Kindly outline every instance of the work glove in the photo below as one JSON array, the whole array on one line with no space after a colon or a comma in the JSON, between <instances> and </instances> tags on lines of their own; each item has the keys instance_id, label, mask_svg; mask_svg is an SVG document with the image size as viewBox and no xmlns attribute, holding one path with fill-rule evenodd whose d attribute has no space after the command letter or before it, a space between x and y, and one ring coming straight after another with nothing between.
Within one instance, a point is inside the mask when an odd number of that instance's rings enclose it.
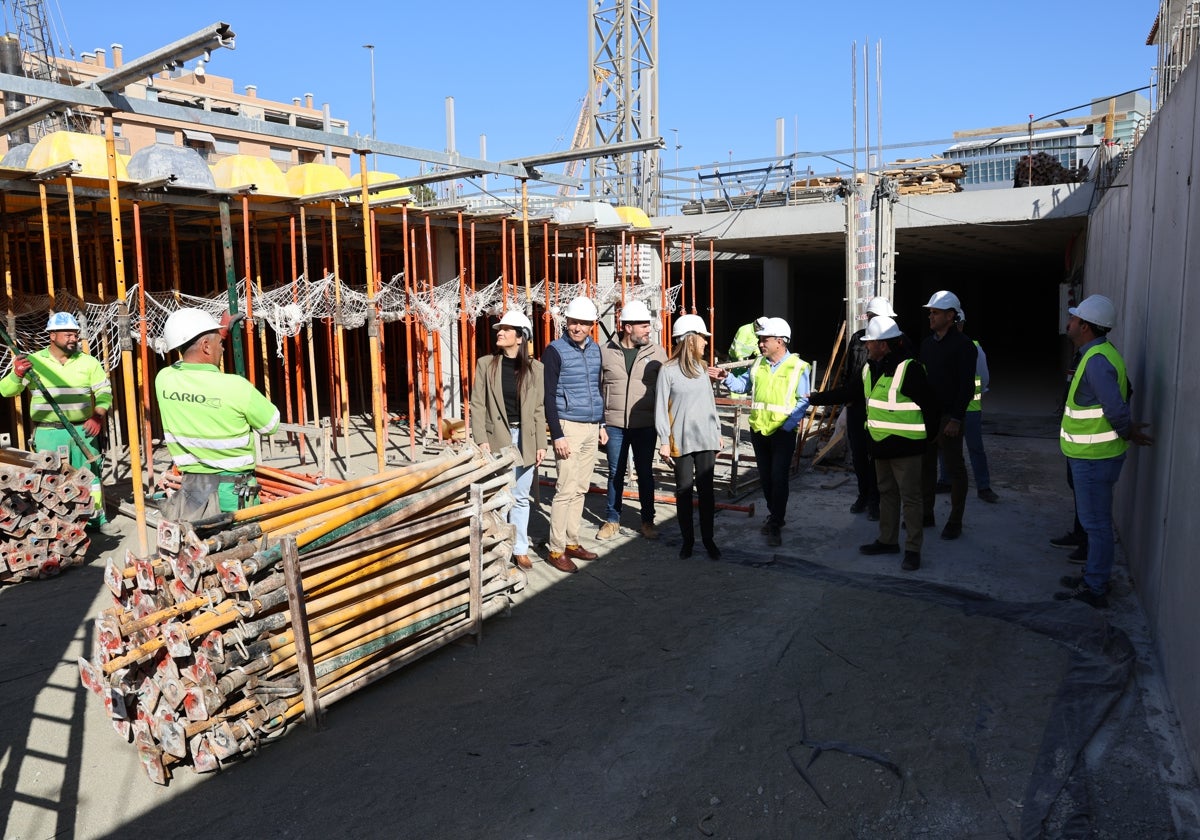
<instances>
[{"instance_id":1,"label":"work glove","mask_svg":"<svg viewBox=\"0 0 1200 840\"><path fill-rule=\"evenodd\" d=\"M225 312L220 319L220 334L223 340L227 339L232 327L244 318L244 313L233 313Z\"/></svg>"},{"instance_id":2,"label":"work glove","mask_svg":"<svg viewBox=\"0 0 1200 840\"><path fill-rule=\"evenodd\" d=\"M19 356L14 360L13 367L14 374L19 378L24 378L31 369L32 364L27 357Z\"/></svg>"},{"instance_id":3,"label":"work glove","mask_svg":"<svg viewBox=\"0 0 1200 840\"><path fill-rule=\"evenodd\" d=\"M103 429L104 423L104 417L98 414L94 414L82 424L83 431L90 437L98 437Z\"/></svg>"}]
</instances>

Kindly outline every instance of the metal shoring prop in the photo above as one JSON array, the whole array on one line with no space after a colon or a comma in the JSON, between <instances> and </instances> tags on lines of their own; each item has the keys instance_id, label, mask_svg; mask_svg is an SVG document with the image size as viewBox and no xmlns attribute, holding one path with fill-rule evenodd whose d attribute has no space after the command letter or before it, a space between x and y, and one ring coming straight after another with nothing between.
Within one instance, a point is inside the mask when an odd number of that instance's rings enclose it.
<instances>
[{"instance_id":1,"label":"metal shoring prop","mask_svg":"<svg viewBox=\"0 0 1200 840\"><path fill-rule=\"evenodd\" d=\"M315 345L313 324L310 316L306 325L307 352L309 368L309 380L311 384L312 414L315 423L320 423L320 416L318 402L318 395ZM310 290L312 285L309 265L307 237L306 212L305 205L300 205L300 222L301 226L300 245L302 268L306 285Z\"/></svg>"},{"instance_id":2,"label":"metal shoring prop","mask_svg":"<svg viewBox=\"0 0 1200 840\"><path fill-rule=\"evenodd\" d=\"M691 314L697 314L698 311L696 301L696 255L695 238L694 234L689 237L689 245L691 257L690 264L691 294Z\"/></svg>"},{"instance_id":3,"label":"metal shoring prop","mask_svg":"<svg viewBox=\"0 0 1200 840\"><path fill-rule=\"evenodd\" d=\"M148 554L148 543L145 525L145 500L141 472L141 455L134 400L133 370L134 366L131 342L128 329L122 327L120 335L125 405L125 416L130 459L131 476L139 550L142 555ZM107 110L104 115L105 140L108 176L109 203L113 242L114 271L118 311L118 323L127 322L128 315L124 266L122 229L120 213L119 186L117 179L117 163L112 112Z\"/></svg>"},{"instance_id":4,"label":"metal shoring prop","mask_svg":"<svg viewBox=\"0 0 1200 840\"><path fill-rule=\"evenodd\" d=\"M418 318L415 325L418 339L417 369L423 389L423 395L420 403L423 437L428 438L433 410L433 389L437 386L431 381L430 364L430 344L428 327L422 319ZM419 247L418 230L412 230L413 242L414 267L420 263L423 253ZM420 288L421 293L427 290L427 278L419 275L414 280L414 288Z\"/></svg>"},{"instance_id":5,"label":"metal shoring prop","mask_svg":"<svg viewBox=\"0 0 1200 840\"><path fill-rule=\"evenodd\" d=\"M146 308L145 278L139 202L133 201L134 251L138 289L139 335L139 363L137 377L141 399L140 409L142 442L145 447L145 461L147 488L152 488L154 484L153 455L153 441L151 425L151 408Z\"/></svg>"},{"instance_id":6,"label":"metal shoring prop","mask_svg":"<svg viewBox=\"0 0 1200 840\"><path fill-rule=\"evenodd\" d=\"M307 420L304 396L303 355L299 327L296 334L285 339L285 351L288 355L286 363L287 381L295 383L295 398L296 417L300 425L306 425ZM296 215L289 215L289 246L291 283L293 295L293 303L299 311L299 269L297 256ZM298 454L301 464L306 463L305 448L307 443L305 434L301 433L297 437Z\"/></svg>"},{"instance_id":7,"label":"metal shoring prop","mask_svg":"<svg viewBox=\"0 0 1200 840\"><path fill-rule=\"evenodd\" d=\"M382 317L382 313L376 306L376 321L378 325L379 359L378 365L380 392L380 413L385 431L385 443L390 441L390 414L388 406L387 345L386 325ZM382 289L382 258L379 231L379 221L375 209L370 209L370 222L372 235L374 267L372 273L377 293Z\"/></svg>"},{"instance_id":8,"label":"metal shoring prop","mask_svg":"<svg viewBox=\"0 0 1200 840\"><path fill-rule=\"evenodd\" d=\"M6 297L6 327L9 332L15 331L15 315L13 307L14 296L13 283L13 272L10 259L11 258L8 218L5 193L0 192L0 248L2 252ZM16 432L17 448L26 449L26 444L23 411L23 403L20 393L13 398L13 415Z\"/></svg>"},{"instance_id":9,"label":"metal shoring prop","mask_svg":"<svg viewBox=\"0 0 1200 840\"><path fill-rule=\"evenodd\" d=\"M379 329L379 315L376 303L375 260L373 217L369 202L366 152L360 152L359 162L361 177L361 203L363 216L364 257L365 263L367 302L367 329L369 345L372 408L376 441L377 470L382 473L385 468L385 452L387 441L385 410L382 399L382 385L380 378L382 370Z\"/></svg>"},{"instance_id":10,"label":"metal shoring prop","mask_svg":"<svg viewBox=\"0 0 1200 840\"><path fill-rule=\"evenodd\" d=\"M461 209L456 212L459 276L458 275L459 288L458 345L460 402L463 408L464 425L468 433L471 427L470 418L468 371L467 312L466 294L467 274L463 220L463 215Z\"/></svg>"},{"instance_id":11,"label":"metal shoring prop","mask_svg":"<svg viewBox=\"0 0 1200 840\"><path fill-rule=\"evenodd\" d=\"M45 181L39 180L38 185L40 205L44 258L44 271L47 289L52 311L56 311L56 298L53 268L51 233L48 210L48 202Z\"/></svg>"},{"instance_id":12,"label":"metal shoring prop","mask_svg":"<svg viewBox=\"0 0 1200 840\"><path fill-rule=\"evenodd\" d=\"M233 242L229 200L223 195L218 202L221 231L222 251L225 273L226 291L229 310L231 317L239 313L239 304L233 257ZM242 331L233 326L229 331L232 344L235 371L238 375L246 376L245 352Z\"/></svg>"},{"instance_id":13,"label":"metal shoring prop","mask_svg":"<svg viewBox=\"0 0 1200 840\"><path fill-rule=\"evenodd\" d=\"M708 328L711 335L715 335L715 309L714 305L715 297L715 240L709 239L709 304L708 309L709 317ZM709 365L715 364L715 341L709 340Z\"/></svg>"},{"instance_id":14,"label":"metal shoring prop","mask_svg":"<svg viewBox=\"0 0 1200 840\"><path fill-rule=\"evenodd\" d=\"M330 200L330 236L334 285L335 307L336 364L336 402L346 458L349 458L349 400L347 386L346 353L344 331L344 316L342 308L340 268L340 252L337 227L336 201Z\"/></svg>"},{"instance_id":15,"label":"metal shoring prop","mask_svg":"<svg viewBox=\"0 0 1200 840\"><path fill-rule=\"evenodd\" d=\"M441 329L432 329L432 346L434 374L436 385L436 402L437 439L440 443L443 439L442 432L445 408L443 374L441 351ZM428 275L428 286L431 303L436 303L435 290L436 281L430 215L426 213L424 221L426 248L426 256Z\"/></svg>"},{"instance_id":16,"label":"metal shoring prop","mask_svg":"<svg viewBox=\"0 0 1200 840\"><path fill-rule=\"evenodd\" d=\"M72 176L68 173L64 179L68 202L68 214L72 255L72 263L76 288L76 295L81 302L85 301L79 241L78 235L76 207ZM89 352L89 344L85 335L81 335L80 343L84 353Z\"/></svg>"},{"instance_id":17,"label":"metal shoring prop","mask_svg":"<svg viewBox=\"0 0 1200 840\"><path fill-rule=\"evenodd\" d=\"M281 370L283 378L286 422L292 425L296 420L293 399L291 356L291 336L285 336L278 329L275 333L276 344L283 356ZM276 276L282 276L282 263L283 255L282 228L277 224L273 227L275 235L275 246L274 251L276 267ZM296 441L300 463L305 463L303 445L299 437L294 437L290 431L287 439ZM295 252L292 248L292 281L293 299L295 302ZM294 245L294 216L288 215L292 235L291 240Z\"/></svg>"},{"instance_id":18,"label":"metal shoring prop","mask_svg":"<svg viewBox=\"0 0 1200 840\"><path fill-rule=\"evenodd\" d=\"M551 272L550 267L551 251L548 219L544 219L542 232L543 250L543 276L542 281L546 294L546 306L543 316L543 349L549 342L549 280ZM534 314L534 303L531 299L530 316Z\"/></svg>"},{"instance_id":19,"label":"metal shoring prop","mask_svg":"<svg viewBox=\"0 0 1200 840\"><path fill-rule=\"evenodd\" d=\"M664 317L664 344L667 336L671 333L673 313L667 306L668 298L667 294L670 283L670 263L665 230L660 233L660 252L661 272L663 279L661 287L662 310Z\"/></svg>"},{"instance_id":20,"label":"metal shoring prop","mask_svg":"<svg viewBox=\"0 0 1200 840\"><path fill-rule=\"evenodd\" d=\"M471 386L474 387L474 372L477 359L475 317L469 319L469 338L467 349L469 356L468 372L471 379ZM472 219L470 225L470 287L473 295L477 291L476 250L476 221ZM485 332L490 332L485 325Z\"/></svg>"},{"instance_id":21,"label":"metal shoring prop","mask_svg":"<svg viewBox=\"0 0 1200 840\"><path fill-rule=\"evenodd\" d=\"M250 226L254 274L252 283L251 276L247 274L247 320L252 319L253 307L252 301L255 289L262 296L261 250L258 229L251 215ZM267 332L265 327L258 342L262 360L263 390L269 402L272 398L270 368L268 362Z\"/></svg>"},{"instance_id":22,"label":"metal shoring prop","mask_svg":"<svg viewBox=\"0 0 1200 840\"><path fill-rule=\"evenodd\" d=\"M411 272L415 260L410 250L408 204L404 203L401 208L403 243L402 247L405 293L406 302L404 315L405 329L407 390L408 394L408 420L410 451L410 460L415 461L416 396L415 391L416 385L413 371L414 353L413 304L415 291Z\"/></svg>"},{"instance_id":23,"label":"metal shoring prop","mask_svg":"<svg viewBox=\"0 0 1200 840\"><path fill-rule=\"evenodd\" d=\"M509 238L508 233L507 218L502 216L500 228L500 242L501 250L500 259L501 271L502 309L508 307L508 244Z\"/></svg>"},{"instance_id":24,"label":"metal shoring prop","mask_svg":"<svg viewBox=\"0 0 1200 840\"><path fill-rule=\"evenodd\" d=\"M242 212L243 249L242 276L245 280L246 298L246 309L244 323L246 345L245 350L246 367L247 371L244 375L252 384L257 385L255 373L253 313L253 278L251 262L251 243L250 214L248 200L249 191L243 190L241 194Z\"/></svg>"}]
</instances>

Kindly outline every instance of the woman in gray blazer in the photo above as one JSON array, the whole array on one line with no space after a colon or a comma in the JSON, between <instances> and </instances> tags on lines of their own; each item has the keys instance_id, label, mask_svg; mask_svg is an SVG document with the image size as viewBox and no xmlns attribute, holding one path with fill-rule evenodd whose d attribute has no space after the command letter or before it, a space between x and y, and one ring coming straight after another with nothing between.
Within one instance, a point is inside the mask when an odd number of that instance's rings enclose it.
<instances>
[{"instance_id":1,"label":"woman in gray blazer","mask_svg":"<svg viewBox=\"0 0 1200 840\"><path fill-rule=\"evenodd\" d=\"M546 436L543 364L529 356L527 345L532 336L532 324L526 314L510 309L493 327L496 331L495 352L477 362L470 402L472 439L486 452L512 445L518 448L522 460L515 470L514 503L508 514L508 521L516 527L512 559L522 570L533 568L529 553L528 530L532 481L545 456Z\"/></svg>"}]
</instances>

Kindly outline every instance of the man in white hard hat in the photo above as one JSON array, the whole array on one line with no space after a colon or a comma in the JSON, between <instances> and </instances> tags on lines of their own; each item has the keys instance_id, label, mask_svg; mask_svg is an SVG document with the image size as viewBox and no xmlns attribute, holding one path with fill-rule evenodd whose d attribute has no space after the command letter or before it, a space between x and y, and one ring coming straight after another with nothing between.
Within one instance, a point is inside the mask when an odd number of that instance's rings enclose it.
<instances>
[{"instance_id":1,"label":"man in white hard hat","mask_svg":"<svg viewBox=\"0 0 1200 840\"><path fill-rule=\"evenodd\" d=\"M29 414L33 427L32 451L53 451L64 445L68 448L70 467L92 471L91 495L94 503L94 514L89 524L107 536L119 536L122 532L118 524L107 522L103 502L98 463L89 465L88 455L98 455L97 440L104 429L107 412L112 404L112 390L106 371L97 359L81 350L79 338L80 325L72 313L52 312L47 320L48 345L41 350L14 359L12 370L0 382L0 397L14 397L27 387L27 375L33 369L49 393L31 392ZM47 396L54 401L92 451L88 453L83 452L50 405Z\"/></svg>"},{"instance_id":2,"label":"man in white hard hat","mask_svg":"<svg viewBox=\"0 0 1200 840\"><path fill-rule=\"evenodd\" d=\"M923 467L924 526L934 527L934 509L939 456L945 464L951 487L951 511L941 534L942 539L957 539L962 532L967 490L967 477L963 449L963 430L967 408L973 397L977 351L972 342L955 327L961 305L958 297L952 292L943 290L934 293L926 305L931 334L922 342L919 359L926 369L929 382L938 403L939 418L935 426L935 434L927 450Z\"/></svg>"},{"instance_id":3,"label":"man in white hard hat","mask_svg":"<svg viewBox=\"0 0 1200 840\"><path fill-rule=\"evenodd\" d=\"M601 393L604 399L604 416L607 439L605 446L608 468L606 518L596 535L598 540L612 539L619 533L625 481L629 455L632 450L640 504L640 534L647 539L656 539L653 464L656 446L655 414L656 384L661 367L666 361L665 351L651 336L652 313L644 302L631 299L620 312L621 332L602 349Z\"/></svg>"},{"instance_id":4,"label":"man in white hard hat","mask_svg":"<svg viewBox=\"0 0 1200 840\"><path fill-rule=\"evenodd\" d=\"M600 391L601 351L591 334L599 315L596 306L588 297L575 297L563 310L567 325L563 335L547 346L542 358L545 374L545 414L556 456L557 483L551 510L547 562L564 574L578 571L573 559L589 561L597 559L598 555L582 547L580 536L585 498L595 464L598 446L608 442L604 422L604 402Z\"/></svg>"},{"instance_id":5,"label":"man in white hard hat","mask_svg":"<svg viewBox=\"0 0 1200 840\"><path fill-rule=\"evenodd\" d=\"M1000 497L991 488L989 466L982 436L982 397L989 391L990 377L986 354L979 341L971 339L977 351L974 394L968 406L965 418L963 435L970 462L978 497L986 502L997 503ZM950 486L945 474L944 463L939 462L939 475L936 489L938 493L949 492ZM961 309L958 314L957 329L965 334L966 312Z\"/></svg>"},{"instance_id":6,"label":"man in white hard hat","mask_svg":"<svg viewBox=\"0 0 1200 840\"><path fill-rule=\"evenodd\" d=\"M791 327L783 318L766 318L757 331L761 355L747 371L739 375L728 374L716 367L709 367L709 376L715 381L722 381L734 393L750 392L752 403L749 418L752 443L768 512L762 531L767 536L767 545L774 547L782 544L781 529L785 522L787 502L789 497L791 460L795 449L798 426L808 408L811 372L810 366L789 350Z\"/></svg>"},{"instance_id":7,"label":"man in white hard hat","mask_svg":"<svg viewBox=\"0 0 1200 840\"><path fill-rule=\"evenodd\" d=\"M1129 444L1150 446L1154 440L1142 431L1148 424L1133 421L1129 404L1130 389L1124 359L1106 337L1116 323L1115 305L1104 295L1092 295L1068 310L1067 334L1081 354L1067 397L1060 432L1060 449L1068 459L1074 483L1078 516L1087 534L1087 560L1083 576L1066 576L1060 581L1067 591L1054 594L1057 600L1078 600L1098 608L1108 607L1107 595L1115 553L1112 516L1113 488L1119 477Z\"/></svg>"},{"instance_id":8,"label":"man in white hard hat","mask_svg":"<svg viewBox=\"0 0 1200 840\"><path fill-rule=\"evenodd\" d=\"M857 482L857 498L850 508L851 512L857 514L866 511L868 520L875 521L879 519L879 496L875 478L875 468L870 459L866 426L865 403L857 400L846 403L846 432ZM867 346L865 342L866 325L853 333L849 343L847 360L842 368L839 387L861 391L863 368L867 361ZM864 312L867 325L875 317L897 318L892 305L886 298L877 296L869 301Z\"/></svg>"},{"instance_id":9,"label":"man in white hard hat","mask_svg":"<svg viewBox=\"0 0 1200 840\"><path fill-rule=\"evenodd\" d=\"M257 504L254 433L272 434L279 428L279 410L244 377L220 371L229 322L221 323L205 310L184 307L169 315L162 336L166 352L178 351L181 358L158 373L154 385L168 451L183 477L181 486L162 509L164 518L174 521L191 521Z\"/></svg>"}]
</instances>

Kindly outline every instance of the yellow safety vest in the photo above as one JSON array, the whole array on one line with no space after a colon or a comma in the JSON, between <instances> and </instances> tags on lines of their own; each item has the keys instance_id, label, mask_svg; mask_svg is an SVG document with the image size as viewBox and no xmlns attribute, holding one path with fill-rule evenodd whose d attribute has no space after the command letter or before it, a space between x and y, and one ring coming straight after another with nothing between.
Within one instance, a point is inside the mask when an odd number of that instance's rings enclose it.
<instances>
[{"instance_id":1,"label":"yellow safety vest","mask_svg":"<svg viewBox=\"0 0 1200 840\"><path fill-rule=\"evenodd\" d=\"M1067 397L1060 433L1060 448L1064 455L1071 458L1095 460L1117 457L1128 449L1128 442L1118 435L1106 418L1100 405L1081 406L1074 399L1088 361L1092 356L1099 354L1107 358L1116 370L1120 392L1123 399L1128 399L1128 382L1124 361L1118 351L1107 341L1092 348L1085 353L1078 364Z\"/></svg>"},{"instance_id":2,"label":"yellow safety vest","mask_svg":"<svg viewBox=\"0 0 1200 840\"><path fill-rule=\"evenodd\" d=\"M864 392L867 402L867 429L873 440L880 442L890 435L921 441L927 437L923 413L919 406L900 391L908 366L914 360L906 359L898 365L894 375L890 377L881 375L872 387L869 366L864 364L863 371Z\"/></svg>"},{"instance_id":3,"label":"yellow safety vest","mask_svg":"<svg viewBox=\"0 0 1200 840\"><path fill-rule=\"evenodd\" d=\"M751 373L752 389L752 399L749 423L751 430L769 436L783 425L797 405L797 390L801 376L810 366L794 354L790 354L773 370L764 356L757 360Z\"/></svg>"}]
</instances>

